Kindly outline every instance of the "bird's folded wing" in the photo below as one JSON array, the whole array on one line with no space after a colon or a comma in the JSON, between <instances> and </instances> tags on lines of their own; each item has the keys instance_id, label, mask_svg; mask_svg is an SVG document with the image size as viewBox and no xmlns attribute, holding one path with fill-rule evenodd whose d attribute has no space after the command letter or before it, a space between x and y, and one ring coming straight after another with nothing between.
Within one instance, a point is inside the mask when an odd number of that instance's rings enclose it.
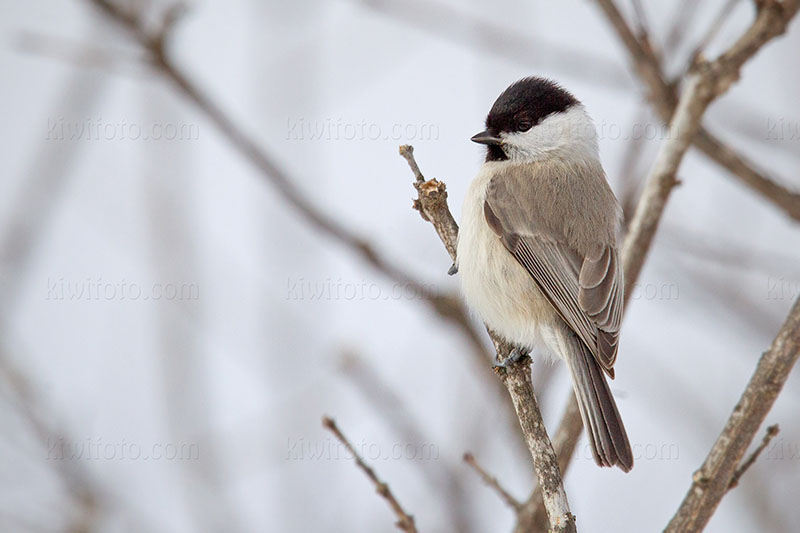
<instances>
[{"instance_id":1,"label":"bird's folded wing","mask_svg":"<svg viewBox=\"0 0 800 533\"><path fill-rule=\"evenodd\" d=\"M608 370L612 369L616 359L619 333L621 323L623 306L623 273L616 249L610 246L598 246L597 253L585 256L579 276L579 289L578 298L581 308L597 327L597 351L593 353L602 366Z\"/></svg>"},{"instance_id":2,"label":"bird's folded wing","mask_svg":"<svg viewBox=\"0 0 800 533\"><path fill-rule=\"evenodd\" d=\"M552 227L540 218L533 201L524 192L532 188L529 182L526 186L517 182L524 178L515 173L497 175L490 184L484 206L484 211L487 222L509 251L529 273L550 302L569 326L587 346L603 368L613 377L613 368L616 358L623 303L622 273L616 249L608 245L597 244L589 254L582 255L567 245L565 237L547 228Z\"/></svg>"}]
</instances>

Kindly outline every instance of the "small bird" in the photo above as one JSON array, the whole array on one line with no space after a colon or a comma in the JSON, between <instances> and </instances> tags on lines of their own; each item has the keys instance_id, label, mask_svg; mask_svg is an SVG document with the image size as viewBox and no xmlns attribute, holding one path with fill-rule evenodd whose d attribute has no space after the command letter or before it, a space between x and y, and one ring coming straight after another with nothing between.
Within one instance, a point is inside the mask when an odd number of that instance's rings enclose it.
<instances>
[{"instance_id":1,"label":"small bird","mask_svg":"<svg viewBox=\"0 0 800 533\"><path fill-rule=\"evenodd\" d=\"M487 147L485 162L466 192L459 234L455 270L459 271L466 304L497 334L517 347L515 358L529 353L547 358L558 357L566 361L595 460L601 466L617 466L627 472L634 466L630 443L604 373L613 379L623 307L623 273L616 242L622 211L608 183L599 158L596 128L581 102L552 80L530 76L512 84L497 98L486 119L486 129L470 139Z\"/></svg>"}]
</instances>

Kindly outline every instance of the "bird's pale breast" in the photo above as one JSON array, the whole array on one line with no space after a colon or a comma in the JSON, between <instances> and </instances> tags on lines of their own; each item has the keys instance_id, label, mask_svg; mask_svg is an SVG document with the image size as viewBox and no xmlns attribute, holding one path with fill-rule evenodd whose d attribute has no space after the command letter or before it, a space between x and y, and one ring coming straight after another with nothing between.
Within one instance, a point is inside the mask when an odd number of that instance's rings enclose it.
<instances>
[{"instance_id":1,"label":"bird's pale breast","mask_svg":"<svg viewBox=\"0 0 800 533\"><path fill-rule=\"evenodd\" d=\"M470 185L463 207L457 254L459 274L461 278L463 294L468 305L489 327L510 342L530 348L543 355L558 355L556 331L566 326L529 274L508 251L486 222L483 206L486 188L492 176L494 163L485 163L478 175Z\"/></svg>"}]
</instances>

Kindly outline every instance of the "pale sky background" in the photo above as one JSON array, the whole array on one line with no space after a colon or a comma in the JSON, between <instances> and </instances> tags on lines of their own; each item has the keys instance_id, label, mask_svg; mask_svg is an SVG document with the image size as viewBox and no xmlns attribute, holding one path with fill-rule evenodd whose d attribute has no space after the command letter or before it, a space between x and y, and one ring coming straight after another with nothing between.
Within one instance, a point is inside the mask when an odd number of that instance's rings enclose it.
<instances>
[{"instance_id":1,"label":"pale sky background","mask_svg":"<svg viewBox=\"0 0 800 533\"><path fill-rule=\"evenodd\" d=\"M462 337L422 302L310 227L204 117L170 85L137 62L139 48L84 1L0 1L0 110L2 290L0 417L0 531L66 531L75 520L75 503L57 471L79 472L101 495L92 529L105 532L280 531L393 531L394 515L319 422L322 415L332 415L426 532L457 532L444 488L450 482L461 491L461 515L474 532L511 530L514 515L460 460L467 449L520 500L533 489L528 455L521 453L483 368L476 366ZM451 263L431 227L411 209L412 177L396 147L413 143L423 173L447 182L452 211L458 220L465 189L483 159L481 148L469 142L497 95L511 82L531 74L553 77L579 97L600 128L600 153L614 190L620 192L622 160L632 132L655 127L625 53L598 8L589 1L407 2L210 0L192 3L170 47L176 62L287 170L309 198L436 290L457 290L457 280L445 274ZM800 291L798 226L696 152L689 152L626 317L613 389L634 447L636 466L630 474L596 467L583 439L565 483L580 532L635 532L661 530L672 516L753 370ZM706 125L784 183L800 189L799 26L796 20L786 35L767 46L744 68L742 80L708 112ZM781 424L781 433L720 507L707 532L790 531L800 520L800 380L796 368L766 422ZM552 373L534 364L541 404L552 434L570 386L561 366ZM344 352L354 353L400 402L388 412L343 369ZM668 67L676 74L724 2L702 1ZM729 45L751 21L751 2L741 1L708 50L709 56ZM645 3L653 41L662 44L681 1ZM644 177L660 138L645 141L636 177ZM133 139L130 132L189 132L188 138ZM408 417L418 426L423 442L410 441L396 422ZM37 434L25 413L30 404L49 429ZM113 59L109 64L86 63L87 51ZM21 382L30 386L26 401L13 391ZM186 459L163 456L184 445ZM129 457L137 448L150 459Z\"/></svg>"}]
</instances>

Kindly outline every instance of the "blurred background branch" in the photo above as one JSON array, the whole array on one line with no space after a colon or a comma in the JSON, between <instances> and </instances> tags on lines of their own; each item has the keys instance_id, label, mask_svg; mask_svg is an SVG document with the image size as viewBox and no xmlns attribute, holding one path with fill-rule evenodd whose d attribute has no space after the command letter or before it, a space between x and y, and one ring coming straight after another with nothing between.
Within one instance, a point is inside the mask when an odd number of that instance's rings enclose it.
<instances>
[{"instance_id":1,"label":"blurred background branch","mask_svg":"<svg viewBox=\"0 0 800 533\"><path fill-rule=\"evenodd\" d=\"M337 439L344 445L353 458L358 468L363 471L374 485L378 494L385 499L396 516L398 520L396 523L397 528L408 533L416 533L417 531L413 516L408 514L396 499L388 484L380 480L377 475L371 467L367 465L349 441L343 434L333 419L327 416L322 419L323 426L334 434Z\"/></svg>"},{"instance_id":2,"label":"blurred background branch","mask_svg":"<svg viewBox=\"0 0 800 533\"><path fill-rule=\"evenodd\" d=\"M703 465L694 473L692 483L683 501L665 531L670 533L703 530L714 513L723 497L738 480L741 465L746 468L747 462L742 465L742 460L755 435L781 391L800 354L800 299L798 299L768 351L763 354L748 384L721 433L711 449Z\"/></svg>"},{"instance_id":3,"label":"blurred background branch","mask_svg":"<svg viewBox=\"0 0 800 533\"><path fill-rule=\"evenodd\" d=\"M386 530L386 505L338 462L341 447L318 426L321 412L347 412L357 434L377 436L351 445L388 480L426 531L546 531L549 521L512 400L491 369L493 355L484 333L459 302L443 254L425 224L407 224L405 171L395 153L397 144L415 143L430 175L448 175L448 187L415 171L416 187L454 211L435 228L453 256L460 199L481 158L467 140L485 116L487 104L511 81L530 74L552 77L574 90L597 122L602 160L635 238L634 213L647 188L643 179L694 76L750 28L753 2L599 2L605 25L591 4L507 1L492 7L436 0L285 3L248 0L242 5L129 0L60 3L9 5L0 26L7 38L0 57L9 81L0 87L5 175L0 196L0 375L4 384L0 531L196 531L202 523L231 530ZM734 472L712 526L727 531L787 532L800 518L794 501L800 427L793 423L799 388L788 367L770 415L783 423L779 437L771 431L745 460L756 418L736 426L731 447L706 455L753 369L752 355L771 342L800 290L795 242L800 199L793 177L800 154L795 106L798 35L797 24L749 63L741 82L705 116L691 142L704 159L685 149L674 194L640 275L628 278L626 327L614 393L629 425L637 467L627 476L596 468L587 451L573 394L560 367L537 363L530 385L524 369L512 369L525 393L535 391L542 421L554 428L552 446L581 531L638 531L655 517L668 520L693 470L707 459L681 510L689 523L703 524L721 499L716 483ZM194 299L121 298L117 283L186 282L201 291ZM195 128L191 140L120 136L119 124ZM151 447L191 445L200 455L159 460L129 457L130 443ZM480 458L502 499L489 494L462 460L465 449ZM758 1L757 19L788 16L795 2ZM753 43L783 29L783 22L772 18ZM346 292L357 285L375 291L352 299ZM334 488L354 501L343 509ZM53 441L66 459L50 460ZM742 402L730 420L752 410ZM790 358L794 339L777 351Z\"/></svg>"},{"instance_id":4,"label":"blurred background branch","mask_svg":"<svg viewBox=\"0 0 800 533\"><path fill-rule=\"evenodd\" d=\"M648 90L648 99L666 124L671 124L678 104L678 80L667 81L659 60L651 49L639 41L612 0L596 0L606 17L627 49L636 71ZM697 132L693 132L692 141L705 155L726 169L743 183L785 212L792 219L800 221L800 192L793 191L778 183L758 170L743 157L727 146L701 125ZM780 3L770 1L765 4L768 13L785 9L789 13L793 12L792 1ZM690 59L687 69L691 67L699 57L699 53L716 34L716 30L711 30ZM776 34L782 34L791 17L772 17L768 20L774 23ZM775 35L772 31L767 33L758 48ZM725 12L723 11L713 24L712 29L720 24ZM759 9L758 14L764 13L764 9Z\"/></svg>"}]
</instances>

